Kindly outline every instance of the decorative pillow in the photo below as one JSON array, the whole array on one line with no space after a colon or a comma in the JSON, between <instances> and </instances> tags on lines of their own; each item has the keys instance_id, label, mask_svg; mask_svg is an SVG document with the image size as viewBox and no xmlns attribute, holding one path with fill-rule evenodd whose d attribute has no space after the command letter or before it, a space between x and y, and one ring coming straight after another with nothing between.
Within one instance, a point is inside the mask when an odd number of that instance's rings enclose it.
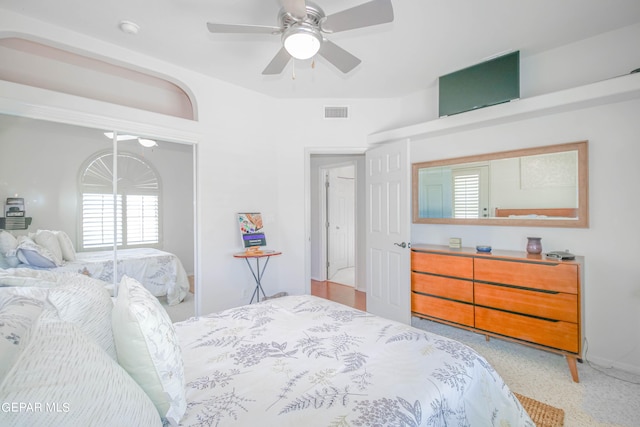
<instances>
[{"instance_id":1,"label":"decorative pillow","mask_svg":"<svg viewBox=\"0 0 640 427\"><path fill-rule=\"evenodd\" d=\"M25 349L28 343L33 328L43 309L43 305L42 301L21 295L8 295L0 300L0 381L2 380Z\"/></svg>"},{"instance_id":2,"label":"decorative pillow","mask_svg":"<svg viewBox=\"0 0 640 427\"><path fill-rule=\"evenodd\" d=\"M75 249L71 240L67 233L63 231L54 231L58 239L62 254L62 258L67 261L76 261L76 254Z\"/></svg>"},{"instance_id":3,"label":"decorative pillow","mask_svg":"<svg viewBox=\"0 0 640 427\"><path fill-rule=\"evenodd\" d=\"M40 287L52 287L58 285L59 276L58 273L45 270L39 270L28 268L11 268L4 270L0 270L0 286Z\"/></svg>"},{"instance_id":4,"label":"decorative pillow","mask_svg":"<svg viewBox=\"0 0 640 427\"><path fill-rule=\"evenodd\" d=\"M36 305L40 305L44 311L44 309L55 309L48 301L48 289L39 287L0 287L0 306L10 303L15 298L24 297L38 301L32 304Z\"/></svg>"},{"instance_id":5,"label":"decorative pillow","mask_svg":"<svg viewBox=\"0 0 640 427\"><path fill-rule=\"evenodd\" d=\"M17 252L17 256L20 261L35 267L46 268L55 268L56 264L53 255L45 248L37 244L31 239L25 236L21 236L18 240Z\"/></svg>"},{"instance_id":6,"label":"decorative pillow","mask_svg":"<svg viewBox=\"0 0 640 427\"><path fill-rule=\"evenodd\" d=\"M11 266L5 256L4 253L0 252L0 269L6 269L11 268Z\"/></svg>"},{"instance_id":7,"label":"decorative pillow","mask_svg":"<svg viewBox=\"0 0 640 427\"><path fill-rule=\"evenodd\" d=\"M60 285L49 289L48 294L48 300L57 311L57 316L61 319L75 324L89 337L95 340L113 360L117 360L112 328L112 322L111 317L113 308L113 304L110 296L102 281L88 277L84 275L75 273L61 273L59 281Z\"/></svg>"},{"instance_id":8,"label":"decorative pillow","mask_svg":"<svg viewBox=\"0 0 640 427\"><path fill-rule=\"evenodd\" d=\"M17 257L16 255L17 253L16 249L12 249L4 255L6 263L9 265L9 268L15 268L19 266L20 265L20 261Z\"/></svg>"},{"instance_id":9,"label":"decorative pillow","mask_svg":"<svg viewBox=\"0 0 640 427\"><path fill-rule=\"evenodd\" d=\"M113 328L118 360L121 366L125 368L153 401L161 417L172 425L178 425L186 409L184 369L180 347L172 322L157 298L134 279L124 275L118 287L118 293L112 316Z\"/></svg>"},{"instance_id":10,"label":"decorative pillow","mask_svg":"<svg viewBox=\"0 0 640 427\"><path fill-rule=\"evenodd\" d=\"M3 402L41 403L41 410L0 411L1 425L40 426L161 426L162 422L153 403L136 382L112 359L73 324L66 322L38 323L28 345L0 385L0 394Z\"/></svg>"},{"instance_id":11,"label":"decorative pillow","mask_svg":"<svg viewBox=\"0 0 640 427\"><path fill-rule=\"evenodd\" d=\"M17 241L16 237L12 234L4 230L0 230L0 253L5 255L12 250L16 249L17 245Z\"/></svg>"},{"instance_id":12,"label":"decorative pillow","mask_svg":"<svg viewBox=\"0 0 640 427\"><path fill-rule=\"evenodd\" d=\"M38 230L35 235L34 240L36 244L48 250L51 255L53 260L57 266L61 266L63 264L63 260L62 251L58 238L54 232L47 230Z\"/></svg>"}]
</instances>

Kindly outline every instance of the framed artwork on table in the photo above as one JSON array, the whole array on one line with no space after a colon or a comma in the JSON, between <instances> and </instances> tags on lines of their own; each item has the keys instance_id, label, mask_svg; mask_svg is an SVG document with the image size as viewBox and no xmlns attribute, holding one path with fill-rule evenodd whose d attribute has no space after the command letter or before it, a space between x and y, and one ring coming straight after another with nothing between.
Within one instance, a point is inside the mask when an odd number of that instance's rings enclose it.
<instances>
[{"instance_id":1,"label":"framed artwork on table","mask_svg":"<svg viewBox=\"0 0 640 427\"><path fill-rule=\"evenodd\" d=\"M266 240L261 213L257 212L250 212L248 213L238 213L237 218L243 246L248 251L259 251L262 247L266 246Z\"/></svg>"}]
</instances>

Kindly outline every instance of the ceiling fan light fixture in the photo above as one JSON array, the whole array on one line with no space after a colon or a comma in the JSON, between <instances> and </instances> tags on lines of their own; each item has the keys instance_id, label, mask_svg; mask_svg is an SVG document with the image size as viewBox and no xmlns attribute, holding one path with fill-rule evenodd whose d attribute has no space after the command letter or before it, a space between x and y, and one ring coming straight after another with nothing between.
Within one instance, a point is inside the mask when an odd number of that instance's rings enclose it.
<instances>
[{"instance_id":1,"label":"ceiling fan light fixture","mask_svg":"<svg viewBox=\"0 0 640 427\"><path fill-rule=\"evenodd\" d=\"M293 58L301 60L308 59L316 55L320 48L322 41L322 36L317 29L309 25L302 23L298 24L294 24L285 31L283 35L283 44L285 49Z\"/></svg>"},{"instance_id":2,"label":"ceiling fan light fixture","mask_svg":"<svg viewBox=\"0 0 640 427\"><path fill-rule=\"evenodd\" d=\"M154 140L142 138L138 138L138 143L144 147L149 148L154 147L158 145L156 141Z\"/></svg>"}]
</instances>

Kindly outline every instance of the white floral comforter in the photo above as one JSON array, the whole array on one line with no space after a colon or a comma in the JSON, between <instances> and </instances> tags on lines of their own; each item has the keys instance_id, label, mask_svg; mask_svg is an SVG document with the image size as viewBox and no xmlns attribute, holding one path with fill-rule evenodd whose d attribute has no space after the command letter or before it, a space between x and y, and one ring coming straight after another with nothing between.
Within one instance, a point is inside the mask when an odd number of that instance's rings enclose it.
<instances>
[{"instance_id":1,"label":"white floral comforter","mask_svg":"<svg viewBox=\"0 0 640 427\"><path fill-rule=\"evenodd\" d=\"M486 360L468 347L456 341L312 296L291 296L266 301L175 324L185 364L187 411L180 424L184 426L503 426L535 426L517 399Z\"/></svg>"},{"instance_id":2,"label":"white floral comforter","mask_svg":"<svg viewBox=\"0 0 640 427\"><path fill-rule=\"evenodd\" d=\"M117 276L115 280L119 283L124 274L138 281L156 297L167 295L167 304L172 305L180 303L185 297L189 289L187 273L178 257L171 253L151 248L139 248L135 249L121 249L117 251ZM76 261L66 262L63 266L52 269L50 271L79 272L109 283L113 283L113 251L99 251L97 252L80 252L76 254Z\"/></svg>"}]
</instances>

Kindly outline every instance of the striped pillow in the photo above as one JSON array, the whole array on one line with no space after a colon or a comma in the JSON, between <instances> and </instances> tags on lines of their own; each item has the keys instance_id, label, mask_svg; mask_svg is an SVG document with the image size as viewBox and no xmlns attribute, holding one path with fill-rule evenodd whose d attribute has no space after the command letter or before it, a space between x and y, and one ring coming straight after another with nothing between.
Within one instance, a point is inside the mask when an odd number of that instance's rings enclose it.
<instances>
[{"instance_id":1,"label":"striped pillow","mask_svg":"<svg viewBox=\"0 0 640 427\"><path fill-rule=\"evenodd\" d=\"M95 340L107 353L111 357L115 360L117 359L112 329L112 322L111 318L113 307L113 303L109 293L105 287L105 282L78 273L59 273L60 277L58 282L60 285L49 289L48 301L54 306L60 319L74 323L91 338Z\"/></svg>"},{"instance_id":2,"label":"striped pillow","mask_svg":"<svg viewBox=\"0 0 640 427\"><path fill-rule=\"evenodd\" d=\"M31 297L45 302L45 313L40 321L57 320L62 320L74 323L92 339L93 339L115 360L117 360L111 322L113 303L109 293L105 287L105 282L81 274L68 272L60 273L55 273L22 269L16 269L10 274L0 274L0 285L8 285L0 288L0 296L10 294L19 294Z\"/></svg>"},{"instance_id":3,"label":"striped pillow","mask_svg":"<svg viewBox=\"0 0 640 427\"><path fill-rule=\"evenodd\" d=\"M32 410L9 407L0 412L0 425L49 426L163 426L158 413L152 402L136 382L94 342L88 338L75 324L58 321L42 323L37 326L27 347L0 386L0 394L4 402L29 404Z\"/></svg>"},{"instance_id":4,"label":"striped pillow","mask_svg":"<svg viewBox=\"0 0 640 427\"><path fill-rule=\"evenodd\" d=\"M0 300L0 382L24 351L28 344L31 336L33 328L43 310L43 302L27 296L3 294Z\"/></svg>"}]
</instances>

